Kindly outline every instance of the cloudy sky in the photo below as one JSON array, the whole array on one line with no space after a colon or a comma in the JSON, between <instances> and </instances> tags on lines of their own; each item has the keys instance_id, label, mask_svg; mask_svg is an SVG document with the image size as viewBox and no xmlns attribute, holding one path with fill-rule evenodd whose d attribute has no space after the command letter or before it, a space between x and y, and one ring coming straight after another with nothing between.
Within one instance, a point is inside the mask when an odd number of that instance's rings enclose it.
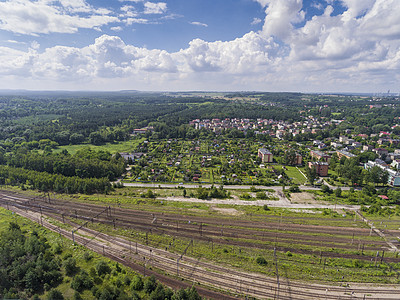
<instances>
[{"instance_id":1,"label":"cloudy sky","mask_svg":"<svg viewBox=\"0 0 400 300\"><path fill-rule=\"evenodd\" d=\"M129 89L159 91L211 90L218 91L255 90L260 91L338 92L400 92L400 0L153 0L0 0L0 89L67 90L118 90Z\"/></svg>"}]
</instances>

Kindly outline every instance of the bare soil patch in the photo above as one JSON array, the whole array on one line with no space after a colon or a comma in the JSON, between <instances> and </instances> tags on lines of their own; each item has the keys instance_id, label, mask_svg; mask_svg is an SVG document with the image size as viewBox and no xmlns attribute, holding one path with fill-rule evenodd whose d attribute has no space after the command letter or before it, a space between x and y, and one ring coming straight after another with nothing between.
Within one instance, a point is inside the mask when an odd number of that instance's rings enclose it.
<instances>
[{"instance_id":1,"label":"bare soil patch","mask_svg":"<svg viewBox=\"0 0 400 300\"><path fill-rule=\"evenodd\" d=\"M242 213L244 212L240 212L234 208L220 208L212 206L211 208L210 206L210 210L213 210L223 214L229 215L233 215L235 216L244 214Z\"/></svg>"},{"instance_id":2,"label":"bare soil patch","mask_svg":"<svg viewBox=\"0 0 400 300\"><path fill-rule=\"evenodd\" d=\"M293 203L299 203L316 204L320 204L324 202L322 202L317 200L316 196L313 194L306 192L303 192L299 193L292 193L290 196L292 204Z\"/></svg>"}]
</instances>

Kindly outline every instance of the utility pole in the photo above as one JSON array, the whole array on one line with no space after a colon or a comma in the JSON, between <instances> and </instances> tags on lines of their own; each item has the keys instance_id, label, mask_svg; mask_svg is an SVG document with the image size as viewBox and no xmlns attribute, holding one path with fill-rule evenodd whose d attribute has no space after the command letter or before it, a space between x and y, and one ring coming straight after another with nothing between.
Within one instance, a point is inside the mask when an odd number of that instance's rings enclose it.
<instances>
[{"instance_id":1,"label":"utility pole","mask_svg":"<svg viewBox=\"0 0 400 300\"><path fill-rule=\"evenodd\" d=\"M274 248L274 253L275 265L276 269L277 285L277 299L279 299L279 292L280 282L279 280L278 265L276 253L276 248Z\"/></svg>"}]
</instances>

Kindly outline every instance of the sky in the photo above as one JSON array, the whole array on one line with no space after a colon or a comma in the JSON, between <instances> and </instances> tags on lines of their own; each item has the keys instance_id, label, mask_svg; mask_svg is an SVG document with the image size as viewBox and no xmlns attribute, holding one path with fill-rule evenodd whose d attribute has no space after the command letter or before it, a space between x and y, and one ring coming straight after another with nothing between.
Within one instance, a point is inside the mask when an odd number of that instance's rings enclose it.
<instances>
[{"instance_id":1,"label":"sky","mask_svg":"<svg viewBox=\"0 0 400 300\"><path fill-rule=\"evenodd\" d=\"M323 93L337 92L374 93L400 93L400 0L153 0L0 0L0 89L57 90L89 90L106 91L121 90L166 91L284 91Z\"/></svg>"}]
</instances>

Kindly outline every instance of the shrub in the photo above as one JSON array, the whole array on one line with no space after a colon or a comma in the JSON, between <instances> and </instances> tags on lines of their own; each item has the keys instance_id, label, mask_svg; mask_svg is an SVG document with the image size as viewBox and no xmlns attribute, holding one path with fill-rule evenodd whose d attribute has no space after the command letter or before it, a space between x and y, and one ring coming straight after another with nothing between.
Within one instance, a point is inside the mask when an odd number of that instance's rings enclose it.
<instances>
[{"instance_id":1,"label":"shrub","mask_svg":"<svg viewBox=\"0 0 400 300\"><path fill-rule=\"evenodd\" d=\"M83 299L79 292L77 291L75 291L73 298L73 300L83 300Z\"/></svg>"},{"instance_id":2,"label":"shrub","mask_svg":"<svg viewBox=\"0 0 400 300\"><path fill-rule=\"evenodd\" d=\"M270 209L267 204L264 204L263 207L264 212L265 211L269 211Z\"/></svg>"},{"instance_id":3,"label":"shrub","mask_svg":"<svg viewBox=\"0 0 400 300\"><path fill-rule=\"evenodd\" d=\"M86 251L83 256L83 257L86 262L90 261L93 257L91 253L88 251Z\"/></svg>"},{"instance_id":4,"label":"shrub","mask_svg":"<svg viewBox=\"0 0 400 300\"><path fill-rule=\"evenodd\" d=\"M125 276L123 281L124 283L124 285L129 286L131 284L131 280L129 276Z\"/></svg>"},{"instance_id":5,"label":"shrub","mask_svg":"<svg viewBox=\"0 0 400 300\"><path fill-rule=\"evenodd\" d=\"M326 194L331 194L333 191L326 185L322 185L321 187L321 191Z\"/></svg>"},{"instance_id":6,"label":"shrub","mask_svg":"<svg viewBox=\"0 0 400 300\"><path fill-rule=\"evenodd\" d=\"M107 274L111 272L111 269L109 265L105 261L101 261L97 263L96 268L97 274L100 276L104 274Z\"/></svg>"},{"instance_id":7,"label":"shrub","mask_svg":"<svg viewBox=\"0 0 400 300\"><path fill-rule=\"evenodd\" d=\"M54 247L54 253L57 254L61 254L62 252L62 246L60 244L56 244Z\"/></svg>"},{"instance_id":8,"label":"shrub","mask_svg":"<svg viewBox=\"0 0 400 300\"><path fill-rule=\"evenodd\" d=\"M239 198L242 200L251 200L252 198L252 196L251 195L247 193L243 193Z\"/></svg>"},{"instance_id":9,"label":"shrub","mask_svg":"<svg viewBox=\"0 0 400 300\"><path fill-rule=\"evenodd\" d=\"M136 292L132 292L132 300L140 300L141 298Z\"/></svg>"},{"instance_id":10,"label":"shrub","mask_svg":"<svg viewBox=\"0 0 400 300\"><path fill-rule=\"evenodd\" d=\"M261 256L260 256L256 258L256 263L260 265L267 265L267 262L265 258Z\"/></svg>"},{"instance_id":11,"label":"shrub","mask_svg":"<svg viewBox=\"0 0 400 300\"><path fill-rule=\"evenodd\" d=\"M267 192L261 191L256 193L256 198L263 200L269 199L268 198L268 197L266 193Z\"/></svg>"},{"instance_id":12,"label":"shrub","mask_svg":"<svg viewBox=\"0 0 400 300\"><path fill-rule=\"evenodd\" d=\"M78 275L76 275L73 279L71 283L71 288L72 288L77 291L80 292L86 289L91 289L93 286L94 285L92 280L89 276L85 271L83 271Z\"/></svg>"},{"instance_id":13,"label":"shrub","mask_svg":"<svg viewBox=\"0 0 400 300\"><path fill-rule=\"evenodd\" d=\"M63 265L65 269L67 275L70 276L74 274L78 271L78 268L76 264L76 260L74 258L70 257L64 261Z\"/></svg>"}]
</instances>

